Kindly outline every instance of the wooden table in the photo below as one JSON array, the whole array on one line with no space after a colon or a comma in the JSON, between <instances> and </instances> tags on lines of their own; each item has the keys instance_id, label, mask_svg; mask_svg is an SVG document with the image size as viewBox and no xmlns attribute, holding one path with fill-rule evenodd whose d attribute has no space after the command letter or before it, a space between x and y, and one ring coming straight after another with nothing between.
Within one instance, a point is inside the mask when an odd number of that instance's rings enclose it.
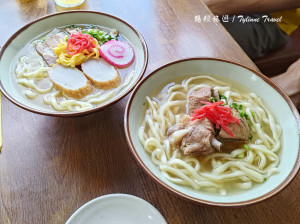
<instances>
[{"instance_id":1,"label":"wooden table","mask_svg":"<svg viewBox=\"0 0 300 224\"><path fill-rule=\"evenodd\" d=\"M156 207L170 224L183 223L191 224L198 223L296 223L300 218L300 181L299 174L285 190L269 200L255 205L239 208L223 208L194 204L179 198L161 188L141 170L131 154L126 142L123 127L123 115L128 96L105 110L83 117L66 119L50 117L34 114L19 108L3 97L2 113L3 129L3 147L0 156L0 223L7 224L39 224L64 223L74 211L93 198L110 193L125 193L135 195L148 201ZM256 69L255 66L219 23L211 22L194 22L195 16L212 15L200 0L130 0L126 1L110 0L88 0L82 8L110 13L123 18L139 30L145 38L149 49L149 62L146 75L157 67L173 60L196 56L214 57L232 60ZM53 0L33 0L23 4L21 0L0 0L0 46L18 29L36 18L61 10L56 7Z\"/></svg>"}]
</instances>

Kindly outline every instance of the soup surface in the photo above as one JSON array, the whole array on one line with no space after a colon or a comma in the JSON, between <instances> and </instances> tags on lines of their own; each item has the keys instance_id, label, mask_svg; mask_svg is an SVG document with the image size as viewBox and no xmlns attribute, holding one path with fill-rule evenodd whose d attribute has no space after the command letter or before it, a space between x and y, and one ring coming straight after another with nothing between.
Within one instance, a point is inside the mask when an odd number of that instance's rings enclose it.
<instances>
[{"instance_id":1,"label":"soup surface","mask_svg":"<svg viewBox=\"0 0 300 224\"><path fill-rule=\"evenodd\" d=\"M278 153L281 147L281 127L260 97L254 93L240 86L224 82L207 75L200 75L173 82L165 85L158 94L146 97L145 105L146 109L144 119L138 133L139 139L145 150L151 157L153 163L157 165L165 178L175 184L188 186L197 190L211 192L225 195L252 188L257 184L265 182L269 177L278 172L278 167L280 160Z\"/></svg>"}]
</instances>

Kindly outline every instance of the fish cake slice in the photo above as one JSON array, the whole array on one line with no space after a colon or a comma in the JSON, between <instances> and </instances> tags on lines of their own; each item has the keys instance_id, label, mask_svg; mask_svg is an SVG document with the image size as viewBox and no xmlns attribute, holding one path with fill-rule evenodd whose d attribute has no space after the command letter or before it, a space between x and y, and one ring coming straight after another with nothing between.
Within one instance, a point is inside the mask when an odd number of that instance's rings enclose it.
<instances>
[{"instance_id":1,"label":"fish cake slice","mask_svg":"<svg viewBox=\"0 0 300 224\"><path fill-rule=\"evenodd\" d=\"M49 77L50 79L53 83L55 88L60 91L66 95L76 99L80 99L87 95L91 93L94 89L90 82L83 73L79 70L80 69L67 67L58 64L54 66L49 70Z\"/></svg>"},{"instance_id":2,"label":"fish cake slice","mask_svg":"<svg viewBox=\"0 0 300 224\"><path fill-rule=\"evenodd\" d=\"M115 67L106 62L103 58L99 58L101 59L91 59L84 62L81 65L82 70L88 79L92 82L94 86L100 89L110 89L115 88L119 86L121 82L121 78L118 72Z\"/></svg>"}]
</instances>

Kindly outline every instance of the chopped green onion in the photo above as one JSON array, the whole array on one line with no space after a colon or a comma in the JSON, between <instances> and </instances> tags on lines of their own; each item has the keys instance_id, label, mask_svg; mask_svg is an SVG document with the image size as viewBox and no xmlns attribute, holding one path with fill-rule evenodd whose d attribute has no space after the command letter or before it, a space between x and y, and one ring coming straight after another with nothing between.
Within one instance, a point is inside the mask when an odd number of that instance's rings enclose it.
<instances>
[{"instance_id":1,"label":"chopped green onion","mask_svg":"<svg viewBox=\"0 0 300 224\"><path fill-rule=\"evenodd\" d=\"M247 115L246 112L243 110L241 111L240 112L240 116L246 118L248 121L249 119L248 113Z\"/></svg>"},{"instance_id":2,"label":"chopped green onion","mask_svg":"<svg viewBox=\"0 0 300 224\"><path fill-rule=\"evenodd\" d=\"M221 94L219 94L219 97L222 99L227 99L227 97L225 95Z\"/></svg>"},{"instance_id":3,"label":"chopped green onion","mask_svg":"<svg viewBox=\"0 0 300 224\"><path fill-rule=\"evenodd\" d=\"M242 159L245 158L244 153L240 153L242 154L237 155L237 157Z\"/></svg>"},{"instance_id":4,"label":"chopped green onion","mask_svg":"<svg viewBox=\"0 0 300 224\"><path fill-rule=\"evenodd\" d=\"M82 33L89 34L94 38L98 40L99 44L101 45L110 40L115 39L115 38L111 36L111 35L103 31L96 29L89 29L87 30L83 30Z\"/></svg>"},{"instance_id":5,"label":"chopped green onion","mask_svg":"<svg viewBox=\"0 0 300 224\"><path fill-rule=\"evenodd\" d=\"M237 103L232 103L232 107L236 109L238 112L238 107Z\"/></svg>"},{"instance_id":6,"label":"chopped green onion","mask_svg":"<svg viewBox=\"0 0 300 224\"><path fill-rule=\"evenodd\" d=\"M254 119L255 117L255 113L252 111L251 113L253 117Z\"/></svg>"},{"instance_id":7,"label":"chopped green onion","mask_svg":"<svg viewBox=\"0 0 300 224\"><path fill-rule=\"evenodd\" d=\"M239 105L236 103L232 103L232 105L230 105L230 107L236 109L236 111L238 111L241 118L245 118L246 119L249 126L252 126L252 122L250 121L249 116L245 111L243 108L243 105Z\"/></svg>"},{"instance_id":8,"label":"chopped green onion","mask_svg":"<svg viewBox=\"0 0 300 224\"><path fill-rule=\"evenodd\" d=\"M251 133L249 138L250 142L253 138L253 135Z\"/></svg>"},{"instance_id":9,"label":"chopped green onion","mask_svg":"<svg viewBox=\"0 0 300 224\"><path fill-rule=\"evenodd\" d=\"M248 126L251 127L253 125L251 121L249 120L247 120Z\"/></svg>"},{"instance_id":10,"label":"chopped green onion","mask_svg":"<svg viewBox=\"0 0 300 224\"><path fill-rule=\"evenodd\" d=\"M224 99L226 104L228 104L228 101L226 96L222 94L219 94L219 96L221 100Z\"/></svg>"},{"instance_id":11,"label":"chopped green onion","mask_svg":"<svg viewBox=\"0 0 300 224\"><path fill-rule=\"evenodd\" d=\"M243 148L246 150L250 150L250 149L249 145L245 144L244 143Z\"/></svg>"},{"instance_id":12,"label":"chopped green onion","mask_svg":"<svg viewBox=\"0 0 300 224\"><path fill-rule=\"evenodd\" d=\"M214 97L210 97L210 102L212 103L216 102L215 98Z\"/></svg>"},{"instance_id":13,"label":"chopped green onion","mask_svg":"<svg viewBox=\"0 0 300 224\"><path fill-rule=\"evenodd\" d=\"M249 120L249 118L248 114L245 114L247 113L243 110L241 111L240 112L240 116L245 118L245 119Z\"/></svg>"}]
</instances>

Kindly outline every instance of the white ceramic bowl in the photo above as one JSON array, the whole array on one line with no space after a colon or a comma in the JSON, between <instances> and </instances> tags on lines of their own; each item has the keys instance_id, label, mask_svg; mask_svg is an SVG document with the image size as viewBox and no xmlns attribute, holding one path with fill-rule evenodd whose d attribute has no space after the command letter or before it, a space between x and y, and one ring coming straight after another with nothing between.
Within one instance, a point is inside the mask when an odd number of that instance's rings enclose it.
<instances>
[{"instance_id":1,"label":"white ceramic bowl","mask_svg":"<svg viewBox=\"0 0 300 224\"><path fill-rule=\"evenodd\" d=\"M0 51L0 88L2 92L10 101L27 110L41 114L55 116L73 116L86 114L101 109L118 101L130 92L142 77L146 69L148 58L148 50L144 39L141 34L128 23L114 16L108 14L92 11L68 11L64 12L51 14L36 20L28 24L16 32L6 43ZM13 84L14 74L10 74L10 69L11 63L14 57L20 50L23 46L37 36L50 30L62 26L71 25L73 24L89 24L98 25L112 29L116 29L130 41L134 47L135 51L136 70L130 83L113 97L107 101L99 105L92 109L82 112L63 112L55 111L50 108L40 106L27 99L20 91L17 91Z\"/></svg>"},{"instance_id":2,"label":"white ceramic bowl","mask_svg":"<svg viewBox=\"0 0 300 224\"><path fill-rule=\"evenodd\" d=\"M85 204L76 211L69 219L65 224L102 224L100 223L107 224L167 224L164 218L156 208L146 201L142 199L132 195L124 194L111 194L109 195L105 195L92 200Z\"/></svg>"},{"instance_id":3,"label":"white ceramic bowl","mask_svg":"<svg viewBox=\"0 0 300 224\"><path fill-rule=\"evenodd\" d=\"M206 58L189 58L167 64L159 68L143 79L135 88L129 100L126 108L124 122L127 141L136 160L146 173L162 186L177 195L195 202L223 206L237 206L255 203L271 197L286 187L295 176L300 166L299 153L299 114L289 98L269 79L261 74L243 66L232 62L222 60ZM138 138L138 130L144 117L144 109L142 105L146 96L151 96L156 87L161 88L164 84L172 82L177 79L185 77L189 74L202 74L200 73L211 74L215 77L220 77L225 78L230 83L231 80L246 87L254 92L263 99L276 117L283 129L282 137L283 141L280 156L279 173L272 176L265 182L256 186L252 189L239 192L239 193L226 196L222 196L194 190L194 189L174 184L164 178L159 169L152 161L150 156L146 153Z\"/></svg>"}]
</instances>

